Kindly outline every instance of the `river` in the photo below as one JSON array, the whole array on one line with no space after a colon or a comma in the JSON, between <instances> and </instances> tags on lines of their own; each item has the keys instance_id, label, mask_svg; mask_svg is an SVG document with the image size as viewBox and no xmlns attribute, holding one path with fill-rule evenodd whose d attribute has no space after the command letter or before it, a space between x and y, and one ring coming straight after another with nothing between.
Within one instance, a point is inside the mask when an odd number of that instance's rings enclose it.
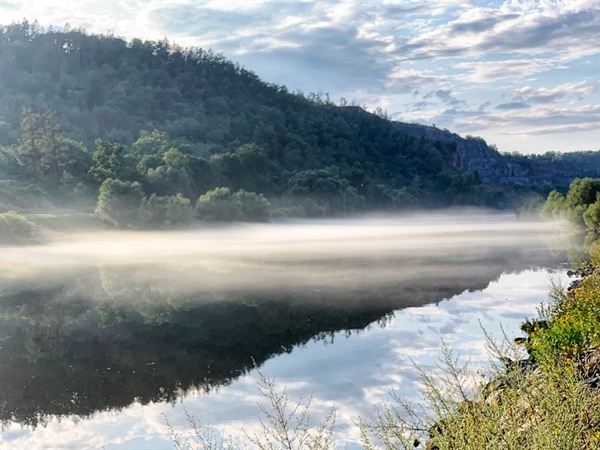
<instances>
[{"instance_id":1,"label":"river","mask_svg":"<svg viewBox=\"0 0 600 450\"><path fill-rule=\"evenodd\" d=\"M502 339L501 326L511 338L522 320L533 315L552 284L566 285L568 240L557 224L520 222L509 214L438 214L430 215L238 225L173 232L129 232L74 235L42 246L2 248L0 300L0 416L3 426L0 446L4 449L41 448L173 449L171 431L187 434L186 411L205 426L231 436L237 444L260 429L258 403L269 403L258 391L258 371L274 379L279 393L285 387L291 402L311 397L311 419L316 423L336 407L335 439L339 447L359 448L358 417L366 419L390 399L390 391L416 402L420 401L417 364L427 371L434 370L442 340L469 361L475 375L489 364L483 329Z\"/></svg>"}]
</instances>

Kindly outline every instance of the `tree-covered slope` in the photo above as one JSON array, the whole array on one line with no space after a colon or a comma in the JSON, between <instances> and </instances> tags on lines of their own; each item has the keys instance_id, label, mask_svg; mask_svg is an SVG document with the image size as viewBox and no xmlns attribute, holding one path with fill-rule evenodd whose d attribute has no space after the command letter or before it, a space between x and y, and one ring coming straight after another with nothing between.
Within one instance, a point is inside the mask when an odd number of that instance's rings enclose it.
<instances>
[{"instance_id":1,"label":"tree-covered slope","mask_svg":"<svg viewBox=\"0 0 600 450\"><path fill-rule=\"evenodd\" d=\"M516 198L512 189L489 186L481 165L470 167L456 163L463 157L455 140L412 135L382 114L370 114L358 106L336 105L326 95L291 93L283 86L265 83L252 72L208 50L193 48L185 49L165 42L127 41L113 36L90 35L80 30L61 32L40 29L27 22L2 27L0 37L0 205L3 209L96 203L102 183L111 180L107 196L131 195L146 202L145 218L158 215L158 221L164 221L177 193L192 206L204 195L217 188L228 188L233 196L241 190L263 196L280 215L333 215L361 211L415 206L437 206L457 203L504 207L514 205ZM493 153L483 142L483 157ZM238 193L254 204L256 199Z\"/></svg>"}]
</instances>

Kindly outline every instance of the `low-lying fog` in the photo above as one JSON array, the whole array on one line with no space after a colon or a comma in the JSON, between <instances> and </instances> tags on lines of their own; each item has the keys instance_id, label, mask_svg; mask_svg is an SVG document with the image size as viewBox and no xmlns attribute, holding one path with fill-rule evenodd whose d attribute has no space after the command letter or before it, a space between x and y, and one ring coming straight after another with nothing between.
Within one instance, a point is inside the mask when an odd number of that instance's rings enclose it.
<instances>
[{"instance_id":1,"label":"low-lying fog","mask_svg":"<svg viewBox=\"0 0 600 450\"><path fill-rule=\"evenodd\" d=\"M241 224L173 232L141 232L127 231L72 235L60 241L36 246L2 248L1 254L0 276L9 291L29 283L55 283L89 270L100 270L124 277L122 282L138 285L151 284L184 293L213 290L234 290L288 288L323 288L344 290L398 282L416 278L453 278L486 265L503 265L516 260L526 265L541 265L549 255L546 244L542 238L559 229L559 224L517 221L512 215L439 215L418 216L352 220L312 220L266 224Z\"/></svg>"}]
</instances>

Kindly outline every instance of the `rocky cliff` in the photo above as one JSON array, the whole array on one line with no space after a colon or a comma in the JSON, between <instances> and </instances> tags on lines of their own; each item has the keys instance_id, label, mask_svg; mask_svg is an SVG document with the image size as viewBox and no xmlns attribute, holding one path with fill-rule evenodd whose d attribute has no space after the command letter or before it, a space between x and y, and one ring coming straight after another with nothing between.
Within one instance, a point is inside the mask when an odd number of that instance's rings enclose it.
<instances>
[{"instance_id":1,"label":"rocky cliff","mask_svg":"<svg viewBox=\"0 0 600 450\"><path fill-rule=\"evenodd\" d=\"M464 138L449 131L423 125L394 122L394 126L400 131L410 136L435 141L454 144L456 148L455 158L452 162L452 167L457 170L475 172L484 184L520 186L533 185L568 186L574 178L583 177L600 177L600 151L579 152L574 154L566 154L548 153L544 155L521 156L513 155L504 155L488 145L482 138L474 137Z\"/></svg>"}]
</instances>

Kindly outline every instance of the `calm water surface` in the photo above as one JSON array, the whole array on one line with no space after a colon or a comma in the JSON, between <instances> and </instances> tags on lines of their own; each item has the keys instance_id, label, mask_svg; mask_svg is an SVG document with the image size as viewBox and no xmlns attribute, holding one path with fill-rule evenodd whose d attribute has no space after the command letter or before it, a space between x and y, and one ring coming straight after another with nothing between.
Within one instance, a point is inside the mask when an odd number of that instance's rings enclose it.
<instances>
[{"instance_id":1,"label":"calm water surface","mask_svg":"<svg viewBox=\"0 0 600 450\"><path fill-rule=\"evenodd\" d=\"M178 233L140 233L81 235L45 246L2 249L0 305L0 416L4 425L0 445L3 449L66 448L172 449L166 419L177 432L187 432L184 407L200 422L239 439L258 430L258 403L267 401L259 394L253 361L295 400L312 396L311 415L316 422L334 405L337 410L336 438L339 446L355 446L360 437L352 421L369 416L394 390L402 396L418 400L418 375L411 359L426 369L435 365L442 339L471 360L475 369L488 363L481 326L501 338L500 323L509 334L544 301L551 281L566 285L564 241L555 225L517 222L511 216L439 216L304 222L219 228Z\"/></svg>"}]
</instances>

